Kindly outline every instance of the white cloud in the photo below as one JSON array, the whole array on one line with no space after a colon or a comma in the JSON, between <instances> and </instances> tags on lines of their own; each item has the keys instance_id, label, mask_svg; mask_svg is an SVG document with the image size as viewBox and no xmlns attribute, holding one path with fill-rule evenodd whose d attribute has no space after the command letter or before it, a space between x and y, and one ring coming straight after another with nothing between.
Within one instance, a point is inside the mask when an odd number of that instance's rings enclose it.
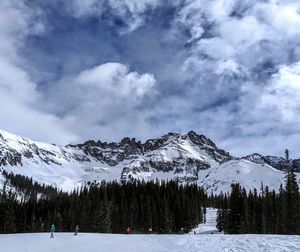
<instances>
[{"instance_id":1,"label":"white cloud","mask_svg":"<svg viewBox=\"0 0 300 252\"><path fill-rule=\"evenodd\" d=\"M56 116L44 112L39 109L39 105L43 102L43 98L36 89L36 85L31 79L29 74L22 67L25 62L19 55L19 51L24 41L28 35L38 35L44 31L44 25L41 19L41 12L38 10L34 10L27 7L23 1L7 0L0 1L0 119L0 128L37 139L48 141L56 141L67 142L75 138L74 136L64 129L62 124Z\"/></svg>"},{"instance_id":2,"label":"white cloud","mask_svg":"<svg viewBox=\"0 0 300 252\"><path fill-rule=\"evenodd\" d=\"M299 155L298 146L300 120L299 116L300 108L299 99L300 101L300 64L299 62L289 66L285 65L280 68L278 72L271 77L265 84L260 86L254 83L247 82L241 83L241 93L236 105L238 110L233 113L233 119L225 128L225 132L230 129L233 133L220 141L224 147L229 149L234 153L238 155L244 155L251 152L257 152L265 154L274 154L281 155L284 148L290 148L295 158Z\"/></svg>"},{"instance_id":3,"label":"white cloud","mask_svg":"<svg viewBox=\"0 0 300 252\"><path fill-rule=\"evenodd\" d=\"M201 40L197 42L197 44L194 49L195 54L199 53L200 52L205 54L212 58L217 60L220 59L227 59L233 57L235 52L235 48L224 40L218 37L213 37L215 38L205 39L201 39Z\"/></svg>"},{"instance_id":4,"label":"white cloud","mask_svg":"<svg viewBox=\"0 0 300 252\"><path fill-rule=\"evenodd\" d=\"M73 0L64 5L68 10L65 14L79 19L91 16L106 16L98 23L114 21L110 14L125 24L126 43L128 61L140 65L145 73L139 73L128 67L123 58L116 54L112 58L123 63L108 63L81 70L62 72L58 82L48 83L43 94L38 92L37 85L23 66L27 61L20 56L20 51L28 35L46 32L42 12L35 8L27 8L23 1L2 0L0 4L0 103L0 127L42 140L65 142L78 136L80 140L90 138L98 138L108 140L117 140L127 135L145 139L150 136L158 136L168 131L186 131L193 129L209 136L236 154L258 151L278 152L279 148L291 147L296 148L297 142L292 139L299 136L299 89L300 63L294 63L300 60L299 38L300 34L300 3L295 0L272 0L268 1L250 0L181 0L167 1L174 9L175 20L171 20L174 12L170 12L166 24L162 21L162 27L145 27L153 33L138 31L131 36L130 32L147 25L149 10L154 9L167 2L160 0ZM159 58L167 64L151 65L151 72L147 67L157 59L152 54L162 54ZM165 33L147 41L147 37L141 40L138 36L148 36L157 32ZM111 30L120 32L121 24L117 27L112 23ZM88 58L85 62L101 63L102 59L93 61ZM84 53L74 57L80 63ZM165 49L166 54L156 51L157 47ZM284 140L288 141L287 146L279 144ZM113 46L125 41L114 41ZM171 24L171 31L166 29ZM55 0L61 4L63 0Z\"/></svg>"},{"instance_id":5,"label":"white cloud","mask_svg":"<svg viewBox=\"0 0 300 252\"><path fill-rule=\"evenodd\" d=\"M155 80L153 74L144 74L140 75L136 72L129 72L128 67L119 63L107 63L84 71L80 73L78 77L75 78L75 82L77 82L82 85L93 87L102 94L116 96L120 98L130 99L130 100L139 98L146 94L155 84Z\"/></svg>"},{"instance_id":6,"label":"white cloud","mask_svg":"<svg viewBox=\"0 0 300 252\"><path fill-rule=\"evenodd\" d=\"M185 0L183 6L177 13L177 22L179 27L183 27L190 32L186 39L189 44L188 51L183 60L182 75L188 75L193 84L185 86L189 94L195 94L195 98L190 101L191 105L197 103L199 119L194 118L194 126L198 119L204 132L208 132L214 136L238 155L255 149L254 143L257 142L257 151L274 150L278 154L279 144L282 139L286 139L288 143L282 143L281 149L290 146L296 150L295 142L290 136L299 135L300 121L297 116L300 111L299 79L300 73L299 63L292 63L300 59L298 39L300 34L300 2L295 0L283 1L274 0L270 1L207 0ZM211 125L223 125L215 132L211 131ZM233 145L241 146L243 142L245 146L240 150ZM182 32L179 28L176 32Z\"/></svg>"},{"instance_id":7,"label":"white cloud","mask_svg":"<svg viewBox=\"0 0 300 252\"><path fill-rule=\"evenodd\" d=\"M158 0L107 0L109 1L101 0L73 0L70 4L71 9L75 16L79 17L89 15L93 15L100 16L107 11L107 7L111 8L113 14L123 19L124 22L128 25L128 29L122 32L130 32L136 29L143 24L144 20L144 12L148 9L154 8L161 4L162 2Z\"/></svg>"},{"instance_id":8,"label":"white cloud","mask_svg":"<svg viewBox=\"0 0 300 252\"><path fill-rule=\"evenodd\" d=\"M134 71L130 71L128 67L120 63L108 63L84 70L75 77L63 79L54 87L52 95L50 98L52 104L56 105L50 110L56 110L57 113L65 114L64 121L72 130L76 135L81 135L83 139L94 138L97 136L107 140L116 139L128 135L134 136L134 133L141 137L145 130L150 128L146 121L147 116L140 107L148 98L156 95L155 87L156 81L153 75L148 73L140 74Z\"/></svg>"},{"instance_id":9,"label":"white cloud","mask_svg":"<svg viewBox=\"0 0 300 252\"><path fill-rule=\"evenodd\" d=\"M218 29L220 37L235 49L235 52L239 52L239 50L245 48L254 44L260 41L265 38L272 39L271 35L268 31L268 27L262 24L257 21L256 17L252 16L247 16L240 19L230 18L229 20L225 21L220 24Z\"/></svg>"},{"instance_id":10,"label":"white cloud","mask_svg":"<svg viewBox=\"0 0 300 252\"><path fill-rule=\"evenodd\" d=\"M246 64L239 58L247 58L251 52L253 56L252 47L257 47L261 41L269 41L282 44L289 39L294 38L300 34L300 13L299 11L300 5L298 1L270 1L266 2L256 1L245 1L229 0L231 1L217 0L210 1L204 0L185 0L183 8L177 13L177 21L179 25L184 27L190 31L190 36L187 40L187 43L194 40L198 41L192 46L192 55L189 57L202 57L203 52L216 59L234 60L239 59L238 64ZM205 32L209 26L210 28L209 37Z\"/></svg>"},{"instance_id":11,"label":"white cloud","mask_svg":"<svg viewBox=\"0 0 300 252\"><path fill-rule=\"evenodd\" d=\"M260 20L260 22L268 25L270 29L272 29L275 33L279 35L279 38L283 36L288 36L288 37L292 36L299 35L300 31L299 27L300 25L300 5L299 1L271 1L267 3L258 3L254 6L253 10L253 14L257 16Z\"/></svg>"},{"instance_id":12,"label":"white cloud","mask_svg":"<svg viewBox=\"0 0 300 252\"><path fill-rule=\"evenodd\" d=\"M239 70L239 65L233 60L224 60L217 62L217 67L215 73L219 75L223 75L227 73L232 73L237 74L241 72L240 68Z\"/></svg>"},{"instance_id":13,"label":"white cloud","mask_svg":"<svg viewBox=\"0 0 300 252\"><path fill-rule=\"evenodd\" d=\"M100 65L93 68L84 70L75 77L64 75L59 83L52 83L53 98L49 93L40 93L37 88L37 84L32 80L30 74L26 72L22 66L29 63L20 56L20 49L29 35L39 35L46 31L44 27L43 12L37 9L29 9L24 2L4 0L0 4L0 56L0 117L0 128L36 139L50 142L65 143L72 141L106 135L108 139L124 136L128 133L132 135L133 128L141 135L142 130L147 129L146 117L137 107L142 105L146 96L156 95L154 89L156 81L152 74L140 74L134 71L130 71L128 67L119 63L109 63ZM119 16L131 14L130 25L136 25L143 19L142 12L155 5L157 1L110 1L109 3ZM76 1L78 9L78 15L94 15L97 10L101 11L102 1Z\"/></svg>"},{"instance_id":14,"label":"white cloud","mask_svg":"<svg viewBox=\"0 0 300 252\"><path fill-rule=\"evenodd\" d=\"M298 117L300 110L300 62L299 62L291 66L282 66L278 73L274 75L272 79L270 84L265 87L261 96L261 100L259 104L259 108L268 111L272 111L273 114L276 113L283 123L290 122L296 122L300 123L300 118Z\"/></svg>"},{"instance_id":15,"label":"white cloud","mask_svg":"<svg viewBox=\"0 0 300 252\"><path fill-rule=\"evenodd\" d=\"M205 29L205 25L208 23L220 23L228 19L236 1L237 0L219 0L215 1L205 0L185 0L183 6L178 13L177 20L178 23L190 29L191 35L191 40L200 39L203 34Z\"/></svg>"}]
</instances>

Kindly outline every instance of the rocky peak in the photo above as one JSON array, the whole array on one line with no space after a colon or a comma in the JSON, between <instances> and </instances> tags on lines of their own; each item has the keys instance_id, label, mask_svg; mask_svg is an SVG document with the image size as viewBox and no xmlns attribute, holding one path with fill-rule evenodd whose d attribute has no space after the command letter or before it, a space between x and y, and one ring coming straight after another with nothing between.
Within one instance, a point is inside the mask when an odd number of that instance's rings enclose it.
<instances>
[{"instance_id":1,"label":"rocky peak","mask_svg":"<svg viewBox=\"0 0 300 252\"><path fill-rule=\"evenodd\" d=\"M222 163L229 160L234 159L234 157L232 156L227 152L222 149L219 149L214 142L210 139L203 135L199 135L193 131L190 131L187 135L192 143L199 146L207 152L211 157L217 161L217 162Z\"/></svg>"},{"instance_id":2,"label":"rocky peak","mask_svg":"<svg viewBox=\"0 0 300 252\"><path fill-rule=\"evenodd\" d=\"M183 183L194 182L204 185L213 186L217 183L224 183L214 175L218 171L226 179L228 170L242 171L246 165L250 169L268 169L277 176L270 166L283 171L287 160L280 157L264 156L257 153L242 158L236 159L227 152L218 148L212 140L193 131L186 134L170 133L158 138L148 140L142 143L134 138L125 137L119 143L113 142L109 143L100 141L90 140L84 143L75 145L60 146L32 141L29 139L11 134L0 130L0 168L31 176L38 181L55 184L61 187L70 187L70 181L77 186L88 181L115 180L125 181L132 178L139 179L172 179ZM300 159L288 160L295 171L300 171ZM232 180L237 175L233 173ZM261 178L255 178L256 182ZM230 189L231 180L228 183Z\"/></svg>"},{"instance_id":3,"label":"rocky peak","mask_svg":"<svg viewBox=\"0 0 300 252\"><path fill-rule=\"evenodd\" d=\"M254 154L248 155L247 156L240 158L243 159L259 164L263 164L267 162L266 161L265 157L257 153L252 153Z\"/></svg>"},{"instance_id":4,"label":"rocky peak","mask_svg":"<svg viewBox=\"0 0 300 252\"><path fill-rule=\"evenodd\" d=\"M284 158L280 157L272 156L268 155L264 157L264 158L266 162L266 163L273 167L277 169L281 169L281 164L285 161Z\"/></svg>"},{"instance_id":5,"label":"rocky peak","mask_svg":"<svg viewBox=\"0 0 300 252\"><path fill-rule=\"evenodd\" d=\"M137 139L133 138L126 137L122 139L120 143L120 145L136 145L137 143L136 144L136 140Z\"/></svg>"},{"instance_id":6,"label":"rocky peak","mask_svg":"<svg viewBox=\"0 0 300 252\"><path fill-rule=\"evenodd\" d=\"M159 138L154 139L150 139L146 141L143 145L144 146L144 150L145 152L150 151L152 151L160 148L167 145L168 144L172 141L178 141L178 140L181 136L181 135L177 133L173 133L171 132Z\"/></svg>"},{"instance_id":7,"label":"rocky peak","mask_svg":"<svg viewBox=\"0 0 300 252\"><path fill-rule=\"evenodd\" d=\"M264 156L257 153L253 153L253 154L243 157L240 159L245 159L254 163L261 164L267 164L271 166L276 169L284 171L290 168L291 168L296 172L300 172L300 159L287 160L281 157L266 155L268 156Z\"/></svg>"},{"instance_id":8,"label":"rocky peak","mask_svg":"<svg viewBox=\"0 0 300 252\"><path fill-rule=\"evenodd\" d=\"M193 131L189 131L187 135L192 142L198 145L200 145L204 147L214 148L217 149L217 147L214 142L210 139L203 135L199 135Z\"/></svg>"}]
</instances>

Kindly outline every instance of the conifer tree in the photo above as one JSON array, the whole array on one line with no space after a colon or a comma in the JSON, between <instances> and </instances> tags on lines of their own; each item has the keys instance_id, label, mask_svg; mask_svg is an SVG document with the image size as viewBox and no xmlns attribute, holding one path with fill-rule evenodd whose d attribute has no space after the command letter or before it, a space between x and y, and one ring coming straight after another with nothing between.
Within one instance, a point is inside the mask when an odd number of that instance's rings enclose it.
<instances>
[{"instance_id":1,"label":"conifer tree","mask_svg":"<svg viewBox=\"0 0 300 252\"><path fill-rule=\"evenodd\" d=\"M243 216L243 200L241 192L241 189L239 184L233 184L231 193L230 198L230 209L228 219L229 217L228 233L233 234L238 234L243 233L244 227Z\"/></svg>"},{"instance_id":2,"label":"conifer tree","mask_svg":"<svg viewBox=\"0 0 300 252\"><path fill-rule=\"evenodd\" d=\"M286 228L288 233L291 234L296 234L298 230L299 222L299 188L297 182L296 177L293 171L291 170L289 171L288 171L286 184L285 191L286 197L285 195L286 201L286 207L285 205L286 211Z\"/></svg>"}]
</instances>

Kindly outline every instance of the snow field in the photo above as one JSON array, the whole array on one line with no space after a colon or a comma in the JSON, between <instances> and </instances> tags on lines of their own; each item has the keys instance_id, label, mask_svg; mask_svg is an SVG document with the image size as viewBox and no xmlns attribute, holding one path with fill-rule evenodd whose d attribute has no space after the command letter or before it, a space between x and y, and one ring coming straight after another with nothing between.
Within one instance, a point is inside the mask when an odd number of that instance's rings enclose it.
<instances>
[{"instance_id":1,"label":"snow field","mask_svg":"<svg viewBox=\"0 0 300 252\"><path fill-rule=\"evenodd\" d=\"M295 252L300 250L300 236L259 235L224 235L220 234L208 235L133 235L111 234L102 234L80 233L77 237L70 233L57 233L55 239L50 239L50 233L32 233L30 234L16 234L0 235L1 252L94 252L105 252L109 251L114 252L186 252L277 252Z\"/></svg>"}]
</instances>

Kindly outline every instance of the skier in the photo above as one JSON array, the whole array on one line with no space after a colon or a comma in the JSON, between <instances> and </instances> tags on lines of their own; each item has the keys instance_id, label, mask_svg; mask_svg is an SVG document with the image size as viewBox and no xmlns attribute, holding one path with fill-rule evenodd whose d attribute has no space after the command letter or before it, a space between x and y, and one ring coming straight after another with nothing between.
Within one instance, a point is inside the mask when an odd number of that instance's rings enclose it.
<instances>
[{"instance_id":1,"label":"skier","mask_svg":"<svg viewBox=\"0 0 300 252\"><path fill-rule=\"evenodd\" d=\"M76 237L79 231L79 226L77 225L76 224L74 236L75 235Z\"/></svg>"},{"instance_id":2,"label":"skier","mask_svg":"<svg viewBox=\"0 0 300 252\"><path fill-rule=\"evenodd\" d=\"M128 226L126 230L126 233L129 234L131 233L131 228Z\"/></svg>"},{"instance_id":3,"label":"skier","mask_svg":"<svg viewBox=\"0 0 300 252\"><path fill-rule=\"evenodd\" d=\"M53 223L50 229L50 233L51 232L50 238L54 238L55 227Z\"/></svg>"},{"instance_id":4,"label":"skier","mask_svg":"<svg viewBox=\"0 0 300 252\"><path fill-rule=\"evenodd\" d=\"M152 234L152 228L150 226L149 230L149 234Z\"/></svg>"}]
</instances>

